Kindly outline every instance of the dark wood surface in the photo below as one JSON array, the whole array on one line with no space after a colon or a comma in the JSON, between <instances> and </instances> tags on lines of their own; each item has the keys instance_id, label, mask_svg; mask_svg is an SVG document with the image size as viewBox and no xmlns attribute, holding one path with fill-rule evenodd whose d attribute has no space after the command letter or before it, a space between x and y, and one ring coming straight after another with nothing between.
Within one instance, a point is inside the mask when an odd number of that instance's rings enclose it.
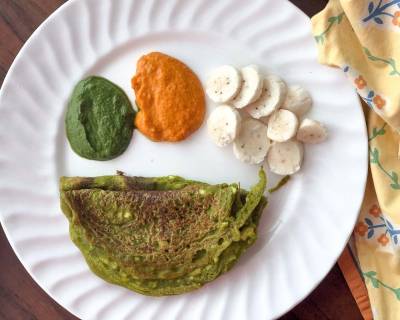
<instances>
[{"instance_id":1,"label":"dark wood surface","mask_svg":"<svg viewBox=\"0 0 400 320\"><path fill-rule=\"evenodd\" d=\"M13 252L1 228L0 231L0 319L20 320L33 319L46 320L63 319L70 320L76 318L53 301L32 279L25 270ZM0 84L1 84L14 58L26 40L39 25L44 20L58 7L65 1L59 0L0 0ZM280 319L287 320L301 319L308 320L343 320L357 320L362 318L341 273L336 264L320 285L300 304ZM327 2L326 0L291 0L295 4L310 16L321 10Z\"/></svg>"}]
</instances>

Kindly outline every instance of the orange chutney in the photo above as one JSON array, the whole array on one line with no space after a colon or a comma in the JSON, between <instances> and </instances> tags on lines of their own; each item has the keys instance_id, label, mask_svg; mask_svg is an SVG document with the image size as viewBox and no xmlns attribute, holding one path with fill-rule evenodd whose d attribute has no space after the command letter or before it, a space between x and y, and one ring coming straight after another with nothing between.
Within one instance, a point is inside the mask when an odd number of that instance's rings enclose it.
<instances>
[{"instance_id":1,"label":"orange chutney","mask_svg":"<svg viewBox=\"0 0 400 320\"><path fill-rule=\"evenodd\" d=\"M174 58L159 52L153 52L143 56L138 60L136 73L132 79L131 83L135 93L137 105L139 109L135 119L135 125L141 132L153 141L168 141L173 142L182 140L186 138L200 127L204 119L205 113L205 96L201 83L195 74L190 68L180 61Z\"/></svg>"}]
</instances>

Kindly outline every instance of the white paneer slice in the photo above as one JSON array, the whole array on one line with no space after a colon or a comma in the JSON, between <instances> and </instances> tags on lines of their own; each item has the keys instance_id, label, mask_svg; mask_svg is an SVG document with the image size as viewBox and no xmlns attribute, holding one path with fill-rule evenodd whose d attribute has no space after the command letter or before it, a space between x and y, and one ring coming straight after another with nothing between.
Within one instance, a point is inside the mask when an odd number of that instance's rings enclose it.
<instances>
[{"instance_id":1,"label":"white paneer slice","mask_svg":"<svg viewBox=\"0 0 400 320\"><path fill-rule=\"evenodd\" d=\"M279 142L283 142L288 140L295 136L298 128L299 122L295 114L287 110L280 109L273 113L270 117L268 123L268 138L274 141Z\"/></svg>"},{"instance_id":2,"label":"white paneer slice","mask_svg":"<svg viewBox=\"0 0 400 320\"><path fill-rule=\"evenodd\" d=\"M245 107L259 98L262 92L263 84L263 78L260 73L257 67L253 65L249 65L241 69L242 80L242 84L241 89L238 94L234 97L232 101L232 105L237 108L240 109Z\"/></svg>"},{"instance_id":3,"label":"white paneer slice","mask_svg":"<svg viewBox=\"0 0 400 320\"><path fill-rule=\"evenodd\" d=\"M245 109L253 118L257 119L268 116L279 108L283 102L286 96L287 92L287 87L284 81L279 77L275 75L268 75L264 80L264 84L261 96L254 102L249 105Z\"/></svg>"},{"instance_id":4,"label":"white paneer slice","mask_svg":"<svg viewBox=\"0 0 400 320\"><path fill-rule=\"evenodd\" d=\"M290 175L300 170L302 164L303 158L303 147L302 143L292 140L279 143L273 143L268 153L267 158L267 162L270 169L273 172L280 175Z\"/></svg>"},{"instance_id":5,"label":"white paneer slice","mask_svg":"<svg viewBox=\"0 0 400 320\"><path fill-rule=\"evenodd\" d=\"M267 136L267 126L261 122L257 120L253 119L248 119L242 122L240 133L233 143L233 151L236 158L243 162L251 164L257 164L262 162L265 158L270 146L270 141Z\"/></svg>"},{"instance_id":6,"label":"white paneer slice","mask_svg":"<svg viewBox=\"0 0 400 320\"><path fill-rule=\"evenodd\" d=\"M301 122L296 136L297 140L298 140L305 143L314 144L320 143L327 139L327 134L328 136L327 130L323 124L315 120L314 120L306 118Z\"/></svg>"},{"instance_id":7,"label":"white paneer slice","mask_svg":"<svg viewBox=\"0 0 400 320\"><path fill-rule=\"evenodd\" d=\"M239 131L241 119L239 112L233 108L228 105L220 105L212 111L207 121L207 125L208 133L211 138L216 145L220 147L223 147L233 142L237 135Z\"/></svg>"},{"instance_id":8,"label":"white paneer slice","mask_svg":"<svg viewBox=\"0 0 400 320\"><path fill-rule=\"evenodd\" d=\"M296 114L299 118L309 111L312 105L312 100L311 96L307 90L302 87L298 85L293 85L288 87L288 90L286 98L283 102L281 108L288 110Z\"/></svg>"},{"instance_id":9,"label":"white paneer slice","mask_svg":"<svg viewBox=\"0 0 400 320\"><path fill-rule=\"evenodd\" d=\"M206 82L206 92L210 99L217 103L223 103L228 101L232 99L237 95L241 88L242 82L242 78L240 73L235 67L228 65L224 65L212 71L208 78Z\"/></svg>"}]
</instances>

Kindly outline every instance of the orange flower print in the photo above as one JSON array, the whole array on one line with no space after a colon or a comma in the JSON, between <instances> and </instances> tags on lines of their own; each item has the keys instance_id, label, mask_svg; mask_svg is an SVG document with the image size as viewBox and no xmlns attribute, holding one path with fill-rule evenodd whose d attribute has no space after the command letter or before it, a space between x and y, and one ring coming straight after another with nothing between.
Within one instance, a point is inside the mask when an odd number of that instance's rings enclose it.
<instances>
[{"instance_id":1,"label":"orange flower print","mask_svg":"<svg viewBox=\"0 0 400 320\"><path fill-rule=\"evenodd\" d=\"M380 95L376 95L373 99L373 102L378 109L381 109L385 106L386 102Z\"/></svg>"},{"instance_id":2,"label":"orange flower print","mask_svg":"<svg viewBox=\"0 0 400 320\"><path fill-rule=\"evenodd\" d=\"M374 206L373 204L369 210L369 214L370 214L375 217L378 218L380 216L381 212L380 207L378 205L374 204Z\"/></svg>"},{"instance_id":3,"label":"orange flower print","mask_svg":"<svg viewBox=\"0 0 400 320\"><path fill-rule=\"evenodd\" d=\"M358 222L355 228L355 232L359 234L360 236L364 236L365 234L368 230L368 226L363 222Z\"/></svg>"},{"instance_id":4,"label":"orange flower print","mask_svg":"<svg viewBox=\"0 0 400 320\"><path fill-rule=\"evenodd\" d=\"M386 246L388 244L389 240L389 239L385 234L381 234L381 236L379 236L378 241L382 246Z\"/></svg>"},{"instance_id":5,"label":"orange flower print","mask_svg":"<svg viewBox=\"0 0 400 320\"><path fill-rule=\"evenodd\" d=\"M354 80L354 82L358 89L360 89L360 90L366 87L367 83L364 78L360 75L359 77Z\"/></svg>"},{"instance_id":6,"label":"orange flower print","mask_svg":"<svg viewBox=\"0 0 400 320\"><path fill-rule=\"evenodd\" d=\"M396 11L394 14L392 21L393 25L400 27L400 11Z\"/></svg>"}]
</instances>

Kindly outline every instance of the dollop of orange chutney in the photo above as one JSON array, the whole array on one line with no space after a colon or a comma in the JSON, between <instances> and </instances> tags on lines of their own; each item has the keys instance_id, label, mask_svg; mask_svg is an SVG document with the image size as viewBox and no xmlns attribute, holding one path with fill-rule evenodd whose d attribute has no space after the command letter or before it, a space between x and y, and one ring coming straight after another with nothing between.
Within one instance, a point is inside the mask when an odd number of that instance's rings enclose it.
<instances>
[{"instance_id":1,"label":"dollop of orange chutney","mask_svg":"<svg viewBox=\"0 0 400 320\"><path fill-rule=\"evenodd\" d=\"M139 111L136 116L135 121L136 128L153 141L169 141L171 142L180 141L186 138L200 127L204 119L205 113L205 95L200 80L190 68L180 61L170 56L157 52L153 52L143 56L138 60L136 73L132 79L131 83L134 90Z\"/></svg>"}]
</instances>

